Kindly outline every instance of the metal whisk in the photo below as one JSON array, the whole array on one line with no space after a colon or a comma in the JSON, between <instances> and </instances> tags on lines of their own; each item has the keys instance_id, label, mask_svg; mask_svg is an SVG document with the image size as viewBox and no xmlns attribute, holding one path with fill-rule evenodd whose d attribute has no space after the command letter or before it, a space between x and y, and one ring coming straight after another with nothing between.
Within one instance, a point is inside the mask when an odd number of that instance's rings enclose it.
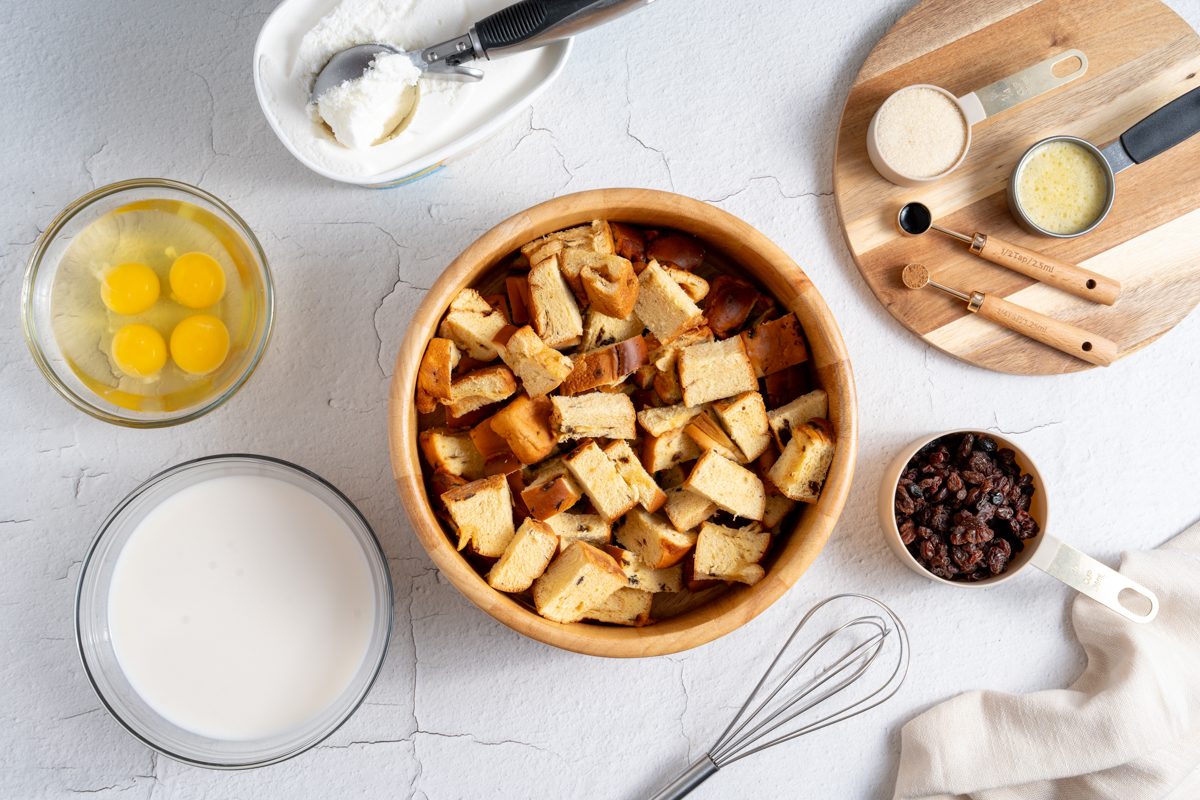
<instances>
[{"instance_id":1,"label":"metal whisk","mask_svg":"<svg viewBox=\"0 0 1200 800\"><path fill-rule=\"evenodd\" d=\"M863 594L838 594L817 604L802 618L738 712L708 753L653 796L652 800L677 800L684 797L721 768L768 748L862 714L889 699L898 690L907 673L909 658L908 634L901 620L890 608L878 600ZM814 615L836 601L865 601L881 612L856 617L828 631L806 649L799 636ZM827 702L845 692L844 697L833 703Z\"/></svg>"}]
</instances>

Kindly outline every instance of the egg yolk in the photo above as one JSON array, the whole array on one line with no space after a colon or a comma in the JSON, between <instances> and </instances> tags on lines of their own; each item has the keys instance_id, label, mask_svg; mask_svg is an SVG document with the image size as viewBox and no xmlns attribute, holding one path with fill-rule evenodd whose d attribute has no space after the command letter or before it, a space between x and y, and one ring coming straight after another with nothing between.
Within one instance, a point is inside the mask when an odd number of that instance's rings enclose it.
<instances>
[{"instance_id":1,"label":"egg yolk","mask_svg":"<svg viewBox=\"0 0 1200 800\"><path fill-rule=\"evenodd\" d=\"M201 252L188 252L175 259L169 271L169 282L174 299L182 305L195 309L203 309L214 305L221 300L225 291L225 275L219 263L213 257Z\"/></svg>"},{"instance_id":2,"label":"egg yolk","mask_svg":"<svg viewBox=\"0 0 1200 800\"><path fill-rule=\"evenodd\" d=\"M119 370L129 376L144 379L153 378L165 365L167 357L167 346L162 335L155 329L145 324L135 323L124 326L117 331L112 341L111 348L112 358Z\"/></svg>"},{"instance_id":3,"label":"egg yolk","mask_svg":"<svg viewBox=\"0 0 1200 800\"><path fill-rule=\"evenodd\" d=\"M224 324L218 318L208 315L195 315L185 319L176 326L170 337L170 349L173 360L180 369L194 375L204 375L212 372L221 366L228 354L230 341L229 334Z\"/></svg>"},{"instance_id":4,"label":"egg yolk","mask_svg":"<svg viewBox=\"0 0 1200 800\"><path fill-rule=\"evenodd\" d=\"M122 315L135 315L147 310L158 300L160 292L160 282L158 277L150 267L141 263L132 262L118 265L107 272L101 280L101 299L105 306L114 313Z\"/></svg>"}]
</instances>

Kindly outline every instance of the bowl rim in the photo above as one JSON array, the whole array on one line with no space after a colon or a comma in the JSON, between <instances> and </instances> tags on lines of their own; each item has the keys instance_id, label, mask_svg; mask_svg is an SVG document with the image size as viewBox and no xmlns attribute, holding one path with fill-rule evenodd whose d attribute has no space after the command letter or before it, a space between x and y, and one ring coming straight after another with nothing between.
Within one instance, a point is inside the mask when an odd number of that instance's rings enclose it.
<instances>
[{"instance_id":1,"label":"bowl rim","mask_svg":"<svg viewBox=\"0 0 1200 800\"><path fill-rule=\"evenodd\" d=\"M805 273L783 250L746 222L708 203L673 193L649 189L613 188L586 191L554 198L513 215L489 230L463 251L439 277L412 318L397 357L389 394L388 437L393 476L415 533L432 560L455 587L482 610L515 631L548 645L583 654L622 658L665 655L696 647L721 637L757 616L786 592L812 563L830 536L850 493L857 451L857 400L849 356L832 312ZM809 505L766 577L752 587L738 587L685 614L642 628L551 622L509 596L493 589L454 547L433 512L425 493L424 473L417 449L417 419L413 400L419 360L453 296L535 237L598 218L672 227L687 231L737 262L757 264L746 269L787 307L820 324L805 326L812 363L831 400L830 414L839 442L819 503ZM732 244L715 244L713 234Z\"/></svg>"},{"instance_id":2,"label":"bowl rim","mask_svg":"<svg viewBox=\"0 0 1200 800\"><path fill-rule=\"evenodd\" d=\"M131 736L154 751L180 763L203 768L224 771L240 771L260 768L292 759L316 747L335 733L359 711L381 674L391 642L395 620L395 591L386 554L376 532L357 505L331 482L312 470L281 458L251 453L230 452L192 458L161 470L140 483L115 505L99 526L82 560L73 598L73 616L76 651L88 681L105 710ZM364 557L376 559L381 568L383 595L381 606L386 609L383 641L378 643L379 655L361 692L332 725L317 738L276 756L258 761L242 763L228 763L196 759L174 752L142 733L119 713L100 687L86 653L84 642L82 614L85 580L97 551L113 525L129 505L159 483L204 465L222 462L256 462L295 473L328 489L359 522L369 538L370 547L363 547Z\"/></svg>"},{"instance_id":3,"label":"bowl rim","mask_svg":"<svg viewBox=\"0 0 1200 800\"><path fill-rule=\"evenodd\" d=\"M197 419L220 407L240 390L260 364L273 333L275 296L273 276L263 247L245 220L225 202L203 189L183 182L165 178L134 178L111 183L94 189L73 200L57 214L38 237L28 259L21 289L21 312L23 333L31 354L40 371L53 388L74 407L99 420L124 427L142 429L169 427ZM239 376L222 392L205 403L178 415L152 419L139 419L116 414L98 406L66 384L51 364L35 329L32 298L34 285L47 250L67 223L94 203L122 192L155 188L181 192L214 206L233 221L236 232L241 235L259 262L263 284L264 320L263 331L255 346L254 353Z\"/></svg>"},{"instance_id":4,"label":"bowl rim","mask_svg":"<svg viewBox=\"0 0 1200 800\"><path fill-rule=\"evenodd\" d=\"M957 588L982 589L993 587L1014 577L1030 564L1035 553L1046 539L1050 515L1050 506L1043 475L1026 451L1004 434L977 428L956 428L921 437L900 448L885 470L880 483L878 507L880 530L891 550L900 561L915 572L934 582ZM894 511L894 496L905 467L917 452L930 443L943 437L967 433L990 437L999 445L1014 450L1020 469L1032 476L1036 499L1030 509L1037 507L1040 513L1034 517L1040 525L1039 534L1027 541L1019 556L1020 562L1001 573L976 582L952 581L933 574L914 558L901 539Z\"/></svg>"}]
</instances>

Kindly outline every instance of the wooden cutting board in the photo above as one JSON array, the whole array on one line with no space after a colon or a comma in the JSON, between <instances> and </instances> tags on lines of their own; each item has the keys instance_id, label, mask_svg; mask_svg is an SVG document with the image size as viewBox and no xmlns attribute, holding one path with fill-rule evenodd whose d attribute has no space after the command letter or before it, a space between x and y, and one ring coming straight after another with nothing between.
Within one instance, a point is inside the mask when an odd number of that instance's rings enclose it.
<instances>
[{"instance_id":1,"label":"wooden cutting board","mask_svg":"<svg viewBox=\"0 0 1200 800\"><path fill-rule=\"evenodd\" d=\"M1172 328L1200 302L1200 135L1118 175L1115 207L1099 229L1073 240L1058 240L1026 233L1009 214L1005 194L1010 170L1030 144L1053 133L1074 134L1103 147L1153 110L1200 84L1200 36L1182 19L1158 0L924 0L901 19L874 48L852 86L841 118L834 169L834 194L845 238L859 270L883 306L900 322L939 349L978 366L1016 374L1057 374L1088 369L1092 366L968 314L963 304L931 289L911 292L900 283L900 268L913 260L929 265L937 280L963 290L992 293L1116 340L1122 357L1141 349ZM870 118L891 92L911 84L932 82L960 96L1073 47L1082 50L1090 60L1087 73L1072 83L974 126L970 154L956 172L933 184L916 188L897 187L880 177L869 163L865 141ZM1001 237L1116 278L1123 283L1123 294L1112 308L1082 300L971 256L965 246L933 232L918 238L901 238L893 224L900 206L917 199L931 207L939 225L970 234L977 231Z\"/></svg>"}]
</instances>

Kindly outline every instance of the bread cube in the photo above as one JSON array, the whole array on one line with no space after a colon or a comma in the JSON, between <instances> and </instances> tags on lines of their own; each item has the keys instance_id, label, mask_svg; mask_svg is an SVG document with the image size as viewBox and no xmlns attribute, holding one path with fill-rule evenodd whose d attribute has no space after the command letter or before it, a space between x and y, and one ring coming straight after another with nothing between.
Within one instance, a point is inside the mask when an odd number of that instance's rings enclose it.
<instances>
[{"instance_id":1,"label":"bread cube","mask_svg":"<svg viewBox=\"0 0 1200 800\"><path fill-rule=\"evenodd\" d=\"M779 372L791 366L808 361L808 352L803 331L795 315L787 314L781 318L760 324L741 334L749 357L758 377L762 377Z\"/></svg>"},{"instance_id":2,"label":"bread cube","mask_svg":"<svg viewBox=\"0 0 1200 800\"><path fill-rule=\"evenodd\" d=\"M639 276L639 290L634 311L646 326L661 341L665 343L688 329L703 326L705 318L702 311L688 295L657 262L651 261Z\"/></svg>"},{"instance_id":3,"label":"bread cube","mask_svg":"<svg viewBox=\"0 0 1200 800\"><path fill-rule=\"evenodd\" d=\"M560 441L589 438L632 439L636 437L636 416L631 399L625 393L592 392L572 397L554 396L550 398L553 405L552 421Z\"/></svg>"},{"instance_id":4,"label":"bread cube","mask_svg":"<svg viewBox=\"0 0 1200 800\"><path fill-rule=\"evenodd\" d=\"M679 430L685 427L695 416L703 411L702 407L693 408L679 404L671 406L645 408L637 412L637 422L652 436L661 436L669 432Z\"/></svg>"},{"instance_id":5,"label":"bread cube","mask_svg":"<svg viewBox=\"0 0 1200 800\"><path fill-rule=\"evenodd\" d=\"M742 463L749 461L709 411L705 411L694 418L685 428L687 435L694 440L701 450L715 452L732 461Z\"/></svg>"},{"instance_id":6,"label":"bread cube","mask_svg":"<svg viewBox=\"0 0 1200 800\"><path fill-rule=\"evenodd\" d=\"M762 481L751 471L709 450L699 458L684 484L690 490L708 499L722 509L736 516L752 520L762 520L765 509L765 491Z\"/></svg>"},{"instance_id":7,"label":"bread cube","mask_svg":"<svg viewBox=\"0 0 1200 800\"><path fill-rule=\"evenodd\" d=\"M813 419L828 417L828 403L826 391L817 389L795 399L786 405L768 412L768 420L776 440L781 447L786 446L792 435L792 430L801 426Z\"/></svg>"},{"instance_id":8,"label":"bread cube","mask_svg":"<svg viewBox=\"0 0 1200 800\"><path fill-rule=\"evenodd\" d=\"M451 399L448 405L448 411L455 416L460 417L491 404L499 402L513 395L518 390L514 373L506 366L498 365L473 371L452 382L451 387Z\"/></svg>"},{"instance_id":9,"label":"bread cube","mask_svg":"<svg viewBox=\"0 0 1200 800\"><path fill-rule=\"evenodd\" d=\"M532 265L543 259L537 257L541 252L547 250L547 245L554 245L548 249L554 254L568 248L587 250L598 253L615 253L613 233L609 223L603 220L595 220L589 225L581 226L549 234L521 247L520 252L527 257Z\"/></svg>"},{"instance_id":10,"label":"bread cube","mask_svg":"<svg viewBox=\"0 0 1200 800\"><path fill-rule=\"evenodd\" d=\"M734 337L723 341L695 344L680 351L678 369L684 403L690 407L757 390L758 383L741 337Z\"/></svg>"},{"instance_id":11,"label":"bread cube","mask_svg":"<svg viewBox=\"0 0 1200 800\"><path fill-rule=\"evenodd\" d=\"M653 592L626 587L616 591L598 606L590 610L584 615L584 619L607 623L638 627L650 624L651 620L650 616L653 599Z\"/></svg>"},{"instance_id":12,"label":"bread cube","mask_svg":"<svg viewBox=\"0 0 1200 800\"><path fill-rule=\"evenodd\" d=\"M467 355L475 360L484 362L496 359L499 355L492 338L508 323L504 315L492 307L475 289L467 288L461 291L452 302L438 330L438 337L452 340Z\"/></svg>"},{"instance_id":13,"label":"bread cube","mask_svg":"<svg viewBox=\"0 0 1200 800\"><path fill-rule=\"evenodd\" d=\"M616 466L617 472L636 494L638 503L645 509L652 512L659 510L666 501L666 495L653 478L645 469L627 441L621 440L612 443L605 447L603 452Z\"/></svg>"},{"instance_id":14,"label":"bread cube","mask_svg":"<svg viewBox=\"0 0 1200 800\"><path fill-rule=\"evenodd\" d=\"M553 405L547 397L531 398L522 393L504 408L490 418L492 430L505 441L511 450L523 464L533 464L542 461L552 453L557 445L557 433L551 421Z\"/></svg>"},{"instance_id":15,"label":"bread cube","mask_svg":"<svg viewBox=\"0 0 1200 800\"><path fill-rule=\"evenodd\" d=\"M698 303L703 300L708 293L710 287L708 281L692 272L672 266L664 266L664 269L673 280L679 285L692 301Z\"/></svg>"},{"instance_id":16,"label":"bread cube","mask_svg":"<svg viewBox=\"0 0 1200 800\"><path fill-rule=\"evenodd\" d=\"M625 319L633 313L639 291L639 280L628 260L615 255L583 253L579 251L569 251L563 255L563 264L573 257L584 259L579 273L587 299L591 307L608 316Z\"/></svg>"},{"instance_id":17,"label":"bread cube","mask_svg":"<svg viewBox=\"0 0 1200 800\"><path fill-rule=\"evenodd\" d=\"M615 463L607 457L595 442L590 441L564 457L563 461L570 473L588 497L597 513L606 520L612 522L638 504L638 495L619 474Z\"/></svg>"},{"instance_id":18,"label":"bread cube","mask_svg":"<svg viewBox=\"0 0 1200 800\"><path fill-rule=\"evenodd\" d=\"M582 316L574 296L560 271L557 257L545 260L531 268L528 278L530 294L530 311L533 327L544 342L551 348L562 349L574 346L581 343L583 328Z\"/></svg>"},{"instance_id":19,"label":"bread cube","mask_svg":"<svg viewBox=\"0 0 1200 800\"><path fill-rule=\"evenodd\" d=\"M764 515L762 523L765 527L773 529L780 525L787 515L797 505L796 501L792 500L777 490L772 491L773 485L767 485L768 490L766 496Z\"/></svg>"},{"instance_id":20,"label":"bread cube","mask_svg":"<svg viewBox=\"0 0 1200 800\"><path fill-rule=\"evenodd\" d=\"M641 335L629 339L577 356L572 371L562 383L560 390L562 395L574 395L604 386L619 384L648 362L647 344Z\"/></svg>"},{"instance_id":21,"label":"bread cube","mask_svg":"<svg viewBox=\"0 0 1200 800\"><path fill-rule=\"evenodd\" d=\"M458 366L461 356L457 346L451 339L435 337L428 344L418 370L416 398L417 412L424 414L432 413L440 403L449 401L451 396L452 371Z\"/></svg>"},{"instance_id":22,"label":"bread cube","mask_svg":"<svg viewBox=\"0 0 1200 800\"><path fill-rule=\"evenodd\" d=\"M560 551L564 550L574 541L582 541L598 547L611 544L612 535L610 523L597 514L576 514L564 512L550 517L546 521L559 537Z\"/></svg>"},{"instance_id":23,"label":"bread cube","mask_svg":"<svg viewBox=\"0 0 1200 800\"><path fill-rule=\"evenodd\" d=\"M729 399L713 403L712 408L730 438L740 451L746 462L755 460L766 450L771 441L771 430L765 403L760 393L756 391L750 391Z\"/></svg>"},{"instance_id":24,"label":"bread cube","mask_svg":"<svg viewBox=\"0 0 1200 800\"><path fill-rule=\"evenodd\" d=\"M682 565L678 565L660 569L652 568L643 563L634 552L617 547L608 547L604 550L612 555L626 576L628 587L651 592L675 593L681 591L683 587Z\"/></svg>"},{"instance_id":25,"label":"bread cube","mask_svg":"<svg viewBox=\"0 0 1200 800\"><path fill-rule=\"evenodd\" d=\"M615 536L616 542L622 547L633 552L646 565L655 569L667 568L679 563L695 543L697 534L678 531L659 515L635 508L627 514L623 523L617 530Z\"/></svg>"},{"instance_id":26,"label":"bread cube","mask_svg":"<svg viewBox=\"0 0 1200 800\"><path fill-rule=\"evenodd\" d=\"M491 568L485 577L489 585L500 591L513 593L526 591L545 571L558 550L558 537L549 526L534 519L525 519L500 558Z\"/></svg>"},{"instance_id":27,"label":"bread cube","mask_svg":"<svg viewBox=\"0 0 1200 800\"><path fill-rule=\"evenodd\" d=\"M569 623L581 620L591 610L599 607L614 593L625 586L626 578L613 558L606 553L583 542L575 541L552 562L543 575L535 580L532 588L534 605L539 614L556 622Z\"/></svg>"},{"instance_id":28,"label":"bread cube","mask_svg":"<svg viewBox=\"0 0 1200 800\"><path fill-rule=\"evenodd\" d=\"M570 475L560 474L538 478L521 492L521 497L532 517L543 521L552 519L573 507L583 497L582 489Z\"/></svg>"},{"instance_id":29,"label":"bread cube","mask_svg":"<svg viewBox=\"0 0 1200 800\"><path fill-rule=\"evenodd\" d=\"M766 573L759 563L767 551L771 535L755 525L740 529L730 528L707 522L702 525L696 545L694 565L695 577L702 580L706 578L740 582L750 585L757 583Z\"/></svg>"},{"instance_id":30,"label":"bread cube","mask_svg":"<svg viewBox=\"0 0 1200 800\"><path fill-rule=\"evenodd\" d=\"M688 434L684 428L666 432L661 436L649 436L643 441L641 454L644 467L651 473L656 473L697 458L702 454L702 450Z\"/></svg>"},{"instance_id":31,"label":"bread cube","mask_svg":"<svg viewBox=\"0 0 1200 800\"><path fill-rule=\"evenodd\" d=\"M585 352L620 342L641 334L646 327L634 313L625 319L617 318L600 313L594 308L589 308L586 314L583 336L580 349Z\"/></svg>"},{"instance_id":32,"label":"bread cube","mask_svg":"<svg viewBox=\"0 0 1200 800\"><path fill-rule=\"evenodd\" d=\"M543 396L557 388L572 371L573 363L571 359L548 346L529 325L514 330L503 342L496 340L500 356L521 381L526 393L531 397Z\"/></svg>"},{"instance_id":33,"label":"bread cube","mask_svg":"<svg viewBox=\"0 0 1200 800\"><path fill-rule=\"evenodd\" d=\"M678 486L666 491L667 497L664 509L666 515L674 527L679 530L692 530L711 517L718 510L715 503L683 486Z\"/></svg>"},{"instance_id":34,"label":"bread cube","mask_svg":"<svg viewBox=\"0 0 1200 800\"><path fill-rule=\"evenodd\" d=\"M835 450L832 427L825 419L815 419L793 429L793 436L768 474L769 479L787 498L806 503L815 503L818 499L834 456Z\"/></svg>"},{"instance_id":35,"label":"bread cube","mask_svg":"<svg viewBox=\"0 0 1200 800\"><path fill-rule=\"evenodd\" d=\"M433 470L463 477L469 481L484 477L484 458L475 445L468 431L453 431L443 428L436 428L420 432L419 446L426 461Z\"/></svg>"},{"instance_id":36,"label":"bread cube","mask_svg":"<svg viewBox=\"0 0 1200 800\"><path fill-rule=\"evenodd\" d=\"M455 488L442 494L441 498L458 533L458 549L462 550L469 544L477 554L490 558L500 558L514 535L513 504L508 482L503 475L493 475Z\"/></svg>"},{"instance_id":37,"label":"bread cube","mask_svg":"<svg viewBox=\"0 0 1200 800\"><path fill-rule=\"evenodd\" d=\"M744 324L763 296L756 288L747 282L721 273L714 279L705 309L706 317L710 326L716 335L725 337Z\"/></svg>"},{"instance_id":38,"label":"bread cube","mask_svg":"<svg viewBox=\"0 0 1200 800\"><path fill-rule=\"evenodd\" d=\"M505 289L511 314L510 322L514 325L521 326L530 323L529 307L530 301L528 281L524 275L510 276L505 278Z\"/></svg>"}]
</instances>

